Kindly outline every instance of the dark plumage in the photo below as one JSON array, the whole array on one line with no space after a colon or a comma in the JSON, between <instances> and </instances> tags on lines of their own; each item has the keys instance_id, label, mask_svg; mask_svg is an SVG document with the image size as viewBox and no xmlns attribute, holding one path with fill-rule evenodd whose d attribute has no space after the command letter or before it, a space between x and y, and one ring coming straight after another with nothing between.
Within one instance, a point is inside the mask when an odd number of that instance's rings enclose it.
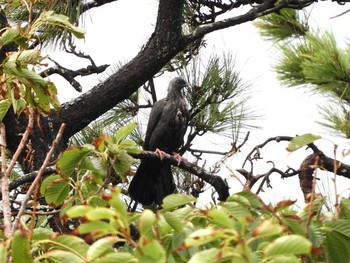
<instances>
[{"instance_id":1,"label":"dark plumage","mask_svg":"<svg viewBox=\"0 0 350 263\"><path fill-rule=\"evenodd\" d=\"M144 145L144 150L154 151L158 149L169 154L177 151L183 142L183 138L187 128L188 110L187 112L186 103L181 91L187 84L182 78L176 76L169 84L167 97L156 102L152 108L148 123ZM131 198L136 201L144 205L150 205L153 203L160 205L164 197L174 192L175 188L170 164L159 160L143 159L140 164L136 173L131 182L128 190Z\"/></svg>"}]
</instances>

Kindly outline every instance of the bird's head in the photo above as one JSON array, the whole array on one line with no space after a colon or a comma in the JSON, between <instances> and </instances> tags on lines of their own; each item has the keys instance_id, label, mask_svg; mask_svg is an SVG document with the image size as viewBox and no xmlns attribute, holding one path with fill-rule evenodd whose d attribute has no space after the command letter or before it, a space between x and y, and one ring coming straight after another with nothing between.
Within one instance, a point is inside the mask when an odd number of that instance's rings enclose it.
<instances>
[{"instance_id":1,"label":"bird's head","mask_svg":"<svg viewBox=\"0 0 350 263\"><path fill-rule=\"evenodd\" d=\"M182 90L182 88L186 87L187 86L187 82L183 79L180 77L176 77L172 80L171 81L169 87L169 89Z\"/></svg>"}]
</instances>

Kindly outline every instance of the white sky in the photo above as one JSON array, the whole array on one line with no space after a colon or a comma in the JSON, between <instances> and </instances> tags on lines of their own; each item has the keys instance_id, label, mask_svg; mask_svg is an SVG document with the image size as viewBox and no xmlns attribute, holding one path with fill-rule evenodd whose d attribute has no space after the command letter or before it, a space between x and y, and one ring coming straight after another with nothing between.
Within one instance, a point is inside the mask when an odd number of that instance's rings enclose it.
<instances>
[{"instance_id":1,"label":"white sky","mask_svg":"<svg viewBox=\"0 0 350 263\"><path fill-rule=\"evenodd\" d=\"M327 130L315 123L319 118L317 105L327 102L327 98L307 93L305 89L287 88L277 81L274 73L271 68L276 58L277 50L273 47L273 43L262 40L257 31L249 22L241 25L210 34L206 38L207 47L204 51L204 55L209 57L212 52L219 54L230 53L236 57L236 69L242 72L242 77L244 81L251 84L252 90L250 103L264 118L257 123L263 128L251 132L249 141L235 159L228 163L232 170L241 168L241 164L247 154L256 144L261 143L268 138L280 135L293 136L297 134L310 133L319 134L330 138ZM153 30L157 12L157 0L120 0L119 1L93 9L85 19L86 38L77 46L92 56L97 64L113 64L119 61L124 62L133 58L147 41ZM325 27L332 30L341 42L348 36L349 14L334 19L329 18L343 12L348 9L350 5L340 6L335 3L325 2L319 2L313 7L310 22L314 26ZM303 151L289 154L284 150L287 145L274 143L262 153L264 158L255 169L256 173L263 173L272 166L264 164L269 160L276 160L276 167L284 170L287 164L297 169L301 161L308 155ZM265 194L260 195L267 201L276 202L284 198L298 199L298 204L302 203L303 198L296 178L288 179L282 181L277 179L280 175L271 175L273 190L267 189ZM56 76L51 79L59 82L59 98L63 102L79 95L68 84L63 82ZM96 85L101 79L95 75L90 77L78 79L85 91ZM64 66L71 67L73 62L68 56L61 53L53 57ZM323 140L318 146L332 157L333 143ZM224 151L228 149L227 140L218 141L214 138L210 139L219 149ZM165 93L169 76L155 82L162 92ZM236 180L230 180L231 194L242 189ZM348 142L331 138L335 142L344 147L348 147ZM340 180L344 183L339 186L342 190L347 189L349 184L349 180ZM218 160L219 156L212 156L210 161L214 162ZM326 191L333 191L331 184L325 182L326 187L331 187ZM209 145L210 141L203 142ZM79 68L81 64L74 67Z\"/></svg>"}]
</instances>

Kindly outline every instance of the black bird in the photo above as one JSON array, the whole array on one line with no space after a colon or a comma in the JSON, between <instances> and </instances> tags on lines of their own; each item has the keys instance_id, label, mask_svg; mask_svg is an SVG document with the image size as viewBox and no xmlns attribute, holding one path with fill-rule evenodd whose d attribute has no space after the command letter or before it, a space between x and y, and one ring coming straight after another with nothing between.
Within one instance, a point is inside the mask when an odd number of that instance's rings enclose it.
<instances>
[{"instance_id":1,"label":"black bird","mask_svg":"<svg viewBox=\"0 0 350 263\"><path fill-rule=\"evenodd\" d=\"M155 103L151 111L148 123L144 145L144 150L155 151L159 152L163 151L169 154L176 154L176 152L183 143L183 138L187 128L188 112L185 100L182 93L182 89L187 85L186 81L179 77L175 77L169 84L168 91L166 98L160 100ZM156 204L161 205L162 199L166 196L174 192L176 188L174 182L171 170L171 165L161 160L143 159L140 164L137 171L130 184L128 191L132 199L144 205Z\"/></svg>"}]
</instances>

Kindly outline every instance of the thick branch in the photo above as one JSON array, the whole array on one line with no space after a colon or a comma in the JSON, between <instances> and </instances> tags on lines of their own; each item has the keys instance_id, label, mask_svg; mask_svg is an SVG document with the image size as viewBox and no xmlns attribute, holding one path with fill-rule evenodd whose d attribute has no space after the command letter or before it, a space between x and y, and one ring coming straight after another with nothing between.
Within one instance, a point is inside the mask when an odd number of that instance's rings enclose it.
<instances>
[{"instance_id":1,"label":"thick branch","mask_svg":"<svg viewBox=\"0 0 350 263\"><path fill-rule=\"evenodd\" d=\"M87 125L120 102L132 95L137 89L154 75L179 52L188 44L181 37L182 23L182 11L184 0L163 0L159 2L159 8L156 27L154 32L144 49L133 59L105 81L71 102L63 105L61 111L62 122L67 123L67 128L65 134L65 139L79 131Z\"/></svg>"},{"instance_id":2,"label":"thick branch","mask_svg":"<svg viewBox=\"0 0 350 263\"><path fill-rule=\"evenodd\" d=\"M200 178L214 187L217 192L219 196L218 199L222 201L225 201L229 195L229 187L227 183L220 177L211 173L196 165L186 160L182 160L179 164L176 158L168 154L166 154L162 160L176 166L193 174ZM153 159L160 159L160 157L157 153L150 151L144 151L139 154L132 154L133 157L140 159L148 158Z\"/></svg>"}]
</instances>

